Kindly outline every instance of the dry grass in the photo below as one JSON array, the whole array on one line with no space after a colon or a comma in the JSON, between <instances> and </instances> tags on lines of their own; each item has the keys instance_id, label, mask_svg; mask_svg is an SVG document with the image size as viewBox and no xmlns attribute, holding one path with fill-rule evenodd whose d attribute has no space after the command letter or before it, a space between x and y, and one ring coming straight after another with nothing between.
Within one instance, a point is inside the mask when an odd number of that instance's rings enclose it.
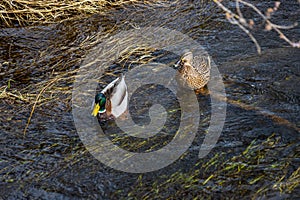
<instances>
[{"instance_id":1,"label":"dry grass","mask_svg":"<svg viewBox=\"0 0 300 200\"><path fill-rule=\"evenodd\" d=\"M105 13L109 9L113 7L120 7L126 4L131 4L139 2L139 0L116 0L118 1L110 0L50 0L46 1L42 0L13 0L15 1L7 0L3 0L0 6L0 21L2 25L6 27L23 26L29 25L50 24L60 22L67 20L72 20L88 16L92 14L99 13ZM154 1L145 1L144 4L160 4L160 2Z\"/></svg>"},{"instance_id":2,"label":"dry grass","mask_svg":"<svg viewBox=\"0 0 300 200\"><path fill-rule=\"evenodd\" d=\"M40 52L33 62L29 64L28 69L34 69L34 73L38 74L33 80L32 82L23 86L15 86L18 81L10 80L4 85L0 86L0 99L7 102L11 105L22 105L23 109L27 107L30 111L30 115L27 119L27 124L24 130L24 134L26 134L27 128L36 109L45 105L54 105L61 102L67 110L71 108L72 90L73 84L82 61L84 57L92 48L96 46L108 37L116 29L112 28L112 29L107 30L105 34L102 32L89 37L82 41L74 41L75 45L71 47L69 43L65 44L61 43L54 43L44 50ZM152 48L146 47L142 45L137 45L130 41L127 42L130 43L125 50L119 53L119 59L112 61L119 66L117 70L111 71L107 65L105 76L116 76L116 72L125 70L137 64L144 64L156 58L150 54L155 50ZM15 70L11 72L3 72L6 74L13 73L16 77L18 73L18 66L15 66ZM107 53L113 52L117 51L113 48L106 52ZM20 75L25 76L25 74L23 70ZM24 67L28 63L22 63ZM100 76L96 81L100 82ZM107 84L102 80L101 84ZM12 63L7 63L8 65L12 65ZM54 59L48 60L49 57ZM50 112L51 108L47 108Z\"/></svg>"},{"instance_id":3,"label":"dry grass","mask_svg":"<svg viewBox=\"0 0 300 200\"><path fill-rule=\"evenodd\" d=\"M169 188L180 188L176 191L173 191L170 196L174 198L185 197L184 192L191 192L197 195L197 191L204 195L209 195L213 192L219 193L224 188L231 188L233 183L238 186L237 193L241 193L245 190L245 186L250 185L250 189L256 189L255 196L259 197L274 190L289 193L293 192L299 185L299 168L292 172L288 173L284 170L289 169L290 161L288 158L277 162L269 161L269 164L259 163L265 159L269 160L281 156L276 154L284 148L279 145L277 138L271 136L267 141L261 144L254 141L245 151L238 155L233 157L227 158L222 154L218 154L205 163L199 162L190 172L176 172L170 177L164 177L155 182L151 186L142 176L132 188L132 190L127 196L132 197L137 196L147 199L155 197L159 198L161 194L169 194ZM29 84L25 87L14 87L13 80L8 81L6 85L0 86L0 100L7 102L16 109L20 107L28 107L27 113L31 113L29 118L25 117L28 126L35 110L46 104L50 105L54 103L60 102L64 104L66 109L71 109L72 87L77 73L83 57L88 51L106 38L115 31L114 27L104 32L87 37L84 41L74 41L74 45L66 44L54 43L44 50L42 50L32 63L22 64L24 67L33 68L36 73L41 72L34 82ZM1 23L7 27L11 27L16 25L30 25L55 23L90 15L91 14L105 12L106 9L115 6L121 6L126 3L134 3L138 0L123 0L114 2L97 0L84 0L78 1L74 0L26 1L19 0L15 1L4 0L1 5L0 15ZM155 50L142 46L131 45L124 52L120 52L120 56L117 62L121 69L137 64L146 63L150 61L154 58L151 53ZM75 157L70 157L68 161L79 162L82 158L81 151L76 151ZM273 180L273 185L264 186L264 179ZM279 176L274 176L274 169ZM270 152L275 154L269 158ZM54 58L49 62L48 57ZM263 187L257 189L256 185ZM108 71L108 76L113 74ZM219 166L218 170L215 166Z\"/></svg>"}]
</instances>

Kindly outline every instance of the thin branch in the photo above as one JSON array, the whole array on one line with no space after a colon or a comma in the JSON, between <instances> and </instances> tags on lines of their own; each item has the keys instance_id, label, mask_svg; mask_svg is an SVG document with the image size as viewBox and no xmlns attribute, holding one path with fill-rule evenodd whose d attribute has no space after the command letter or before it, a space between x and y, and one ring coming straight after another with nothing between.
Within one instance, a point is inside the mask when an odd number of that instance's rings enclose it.
<instances>
[{"instance_id":1,"label":"thin branch","mask_svg":"<svg viewBox=\"0 0 300 200\"><path fill-rule=\"evenodd\" d=\"M266 22L269 25L279 34L280 38L284 40L288 43L293 47L297 47L298 44L298 47L300 42L296 43L294 43L287 38L279 29L288 29L293 28L298 25L297 24L296 22L294 25L286 26L282 26L274 24L255 6L253 4L246 2L242 0L238 0L238 1L247 6L251 8L263 18Z\"/></svg>"},{"instance_id":2,"label":"thin branch","mask_svg":"<svg viewBox=\"0 0 300 200\"><path fill-rule=\"evenodd\" d=\"M240 9L240 4L242 4L249 7L255 11L258 15L260 15L265 22L266 24L266 30L270 30L274 29L279 35L279 37L288 43L289 43L289 45L293 47L300 48L300 41L295 43L296 42L293 42L287 37L284 34L280 29L290 29L295 27L299 24L296 23L292 25L286 25L288 26L274 24L270 21L271 13L272 13L277 10L280 4L280 2L276 2L274 8L270 8L267 12L270 14L267 16L260 11L256 6L243 0L235 0L236 5L236 9L237 15L221 3L222 0L213 0L213 2L217 4L222 10L226 12L226 17L228 21L232 24L237 25L247 34L254 43L256 46L258 54L262 53L261 52L261 48L259 44L255 38L250 32L247 28L252 28L252 27L254 23L252 19L250 19L249 25L244 17Z\"/></svg>"},{"instance_id":3,"label":"thin branch","mask_svg":"<svg viewBox=\"0 0 300 200\"><path fill-rule=\"evenodd\" d=\"M254 43L256 47L258 54L261 55L261 48L258 42L251 32L242 25L239 23L236 24L250 37L250 38Z\"/></svg>"},{"instance_id":4,"label":"thin branch","mask_svg":"<svg viewBox=\"0 0 300 200\"><path fill-rule=\"evenodd\" d=\"M244 17L243 16L243 15L240 9L239 2L240 1L236 0L236 9L239 16L239 20L240 22L243 26L247 26L247 23Z\"/></svg>"},{"instance_id":5,"label":"thin branch","mask_svg":"<svg viewBox=\"0 0 300 200\"><path fill-rule=\"evenodd\" d=\"M244 21L242 20L237 21L235 18L240 19L244 16L242 14L239 16L235 14L230 10L228 9L221 3L217 0L214 0L214 2L226 12L227 19L231 24L238 25L250 38L254 43L257 49L258 54L261 54L261 48L255 37L254 37L246 27L242 24L240 23ZM238 0L237 0L237 4L238 2Z\"/></svg>"}]
</instances>

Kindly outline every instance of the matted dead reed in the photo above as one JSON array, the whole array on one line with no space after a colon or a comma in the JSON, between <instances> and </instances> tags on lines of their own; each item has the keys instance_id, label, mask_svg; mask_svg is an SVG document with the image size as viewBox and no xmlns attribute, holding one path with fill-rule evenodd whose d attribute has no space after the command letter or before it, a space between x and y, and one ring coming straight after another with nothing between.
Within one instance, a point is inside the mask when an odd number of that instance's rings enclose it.
<instances>
[{"instance_id":1,"label":"matted dead reed","mask_svg":"<svg viewBox=\"0 0 300 200\"><path fill-rule=\"evenodd\" d=\"M120 7L126 4L133 4L142 1L136 0L116 0L118 1L110 0L50 0L46 1L42 0L13 0L15 1L7 0L3 0L0 6L0 22L1 26L6 27L24 26L29 25L50 24L60 22L67 20L72 20L88 16L92 14L99 13L104 13L111 8L116 7ZM147 4L151 5L156 4L163 4L159 1L150 0L148 1L143 1L143 4Z\"/></svg>"},{"instance_id":2,"label":"matted dead reed","mask_svg":"<svg viewBox=\"0 0 300 200\"><path fill-rule=\"evenodd\" d=\"M94 35L86 38L87 39L81 42L76 41L76 46L70 47L69 44L55 43L39 53L39 54L31 64L29 64L28 68L34 68L35 73L39 74L33 82L24 87L23 86L17 87L11 87L11 85L15 85L13 80L8 81L7 84L0 86L0 99L5 99L17 104L22 103L22 108L27 107L31 110L29 118L27 120L27 124L24 130L24 134L26 134L27 128L30 123L33 114L36 108L60 102L67 109L71 107L72 89L73 83L76 77L78 70L83 58L91 48L95 47L99 43L109 37L110 33L114 31L114 27L106 32L106 34L100 33ZM114 61L119 66L119 70L130 67L131 65L144 64L157 57L150 54L155 51L153 48L148 48L144 46L138 46L132 43L132 46L127 46L126 51L120 52L118 60ZM107 65L108 71L104 74L110 76L116 76L115 73L110 72ZM52 57L52 61L48 61L47 57ZM103 83L101 84L106 84L100 80L94 80ZM109 51L113 51L116 49L112 49Z\"/></svg>"}]
</instances>

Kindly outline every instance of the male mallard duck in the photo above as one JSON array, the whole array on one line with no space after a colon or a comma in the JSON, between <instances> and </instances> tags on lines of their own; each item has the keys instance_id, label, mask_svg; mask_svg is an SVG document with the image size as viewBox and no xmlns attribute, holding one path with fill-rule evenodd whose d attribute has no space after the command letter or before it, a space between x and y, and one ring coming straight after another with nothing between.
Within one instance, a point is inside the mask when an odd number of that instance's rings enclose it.
<instances>
[{"instance_id":1,"label":"male mallard duck","mask_svg":"<svg viewBox=\"0 0 300 200\"><path fill-rule=\"evenodd\" d=\"M210 59L209 55L207 58L203 57L193 57L193 53L189 51L182 55L180 59L174 66L179 72L179 78L182 79L185 84L192 89L197 90L202 88L208 83L210 76L210 72L211 66Z\"/></svg>"},{"instance_id":2,"label":"male mallard duck","mask_svg":"<svg viewBox=\"0 0 300 200\"><path fill-rule=\"evenodd\" d=\"M105 87L100 93L96 94L94 102L94 106L93 110L92 115L97 116L98 112L100 115L105 113L107 117L111 117L112 115L115 119L116 118L123 114L127 109L128 105L128 95L127 88L124 75L122 73L122 76L117 78Z\"/></svg>"}]
</instances>

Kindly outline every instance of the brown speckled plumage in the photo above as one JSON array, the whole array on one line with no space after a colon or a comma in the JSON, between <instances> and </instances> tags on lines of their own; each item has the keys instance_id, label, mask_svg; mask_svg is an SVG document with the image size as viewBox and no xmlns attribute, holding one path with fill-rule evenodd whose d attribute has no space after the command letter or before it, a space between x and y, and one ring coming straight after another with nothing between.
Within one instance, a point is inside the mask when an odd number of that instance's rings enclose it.
<instances>
[{"instance_id":1,"label":"brown speckled plumage","mask_svg":"<svg viewBox=\"0 0 300 200\"><path fill-rule=\"evenodd\" d=\"M193 57L193 56L192 52L187 52L182 55L180 59L175 66L178 70L179 74L178 75L181 80L183 80L184 84L191 88L195 90L203 88L208 82L210 77L210 70L211 68L210 59L207 55L207 57L197 57L199 56Z\"/></svg>"}]
</instances>

